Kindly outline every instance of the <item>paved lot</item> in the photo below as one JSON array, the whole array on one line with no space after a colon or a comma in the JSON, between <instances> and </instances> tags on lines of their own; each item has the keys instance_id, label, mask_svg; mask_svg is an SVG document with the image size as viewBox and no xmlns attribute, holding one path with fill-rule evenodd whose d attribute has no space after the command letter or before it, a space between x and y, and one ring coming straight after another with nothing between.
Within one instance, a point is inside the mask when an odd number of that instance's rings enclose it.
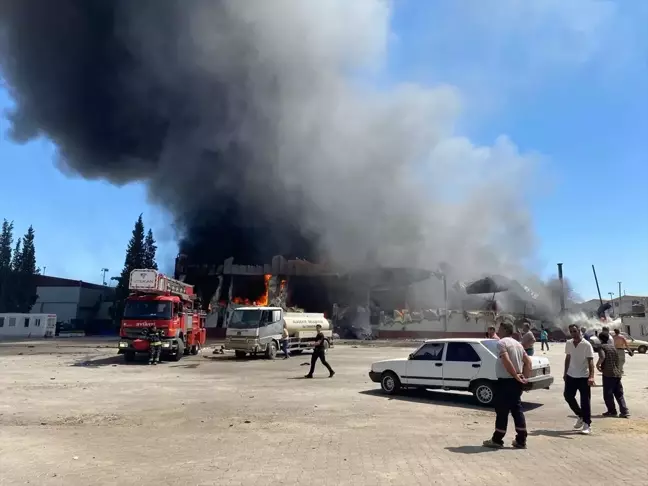
<instances>
[{"instance_id":1,"label":"paved lot","mask_svg":"<svg viewBox=\"0 0 648 486\"><path fill-rule=\"evenodd\" d=\"M67 486L148 484L169 485L266 485L277 483L296 485L469 485L534 484L568 480L570 484L646 484L648 472L644 449L648 446L648 354L628 359L625 383L633 419L595 419L593 436L575 435L571 429L574 420L562 399L561 380L550 390L525 394L531 433L528 450L485 450L478 445L493 432L494 413L472 405L471 397L437 392L415 393L393 399L381 395L367 377L368 365L375 360L408 355L409 348L336 346L328 356L338 375L329 380L321 368L313 380L301 380L309 355L271 362L264 360L235 361L228 356L202 355L155 367L122 364L107 341L63 340L40 343L0 343L0 484L63 485ZM598 467L605 459L623 461L623 476L612 479L610 467ZM561 374L562 346L556 345L549 354L554 370ZM594 415L604 412L600 387L594 390Z\"/></svg>"}]
</instances>

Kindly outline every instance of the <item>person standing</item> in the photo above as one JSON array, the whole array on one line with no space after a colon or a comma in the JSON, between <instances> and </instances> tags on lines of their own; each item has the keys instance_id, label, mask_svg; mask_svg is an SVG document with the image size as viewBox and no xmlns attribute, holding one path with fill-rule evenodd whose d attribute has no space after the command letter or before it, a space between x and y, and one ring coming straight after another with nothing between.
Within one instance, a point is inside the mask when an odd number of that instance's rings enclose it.
<instances>
[{"instance_id":1,"label":"person standing","mask_svg":"<svg viewBox=\"0 0 648 486\"><path fill-rule=\"evenodd\" d=\"M494 326L489 326L487 330L487 338L491 339L495 339L499 340L500 339L498 335Z\"/></svg>"},{"instance_id":2,"label":"person standing","mask_svg":"<svg viewBox=\"0 0 648 486\"><path fill-rule=\"evenodd\" d=\"M483 442L484 447L495 448L502 448L504 444L503 440L507 430L509 413L512 416L516 432L516 436L512 444L514 448L526 449L527 432L525 416L522 410L521 401L522 393L531 369L531 360L520 343L512 337L514 330L513 322L505 321L500 324L498 335L503 336L497 343L498 353L498 359L496 365L496 372L497 380L495 390L495 409L496 413L495 430L491 438Z\"/></svg>"},{"instance_id":3,"label":"person standing","mask_svg":"<svg viewBox=\"0 0 648 486\"><path fill-rule=\"evenodd\" d=\"M528 356L534 356L534 345L536 341L535 337L532 331L531 332L531 327L529 322L525 320L523 326L523 333L520 341L524 349Z\"/></svg>"},{"instance_id":4,"label":"person standing","mask_svg":"<svg viewBox=\"0 0 648 486\"><path fill-rule=\"evenodd\" d=\"M629 411L625 402L621 371L618 365L618 354L615 346L611 343L609 334L606 332L601 332L598 337L601 342L601 347L598 353L599 359L596 366L603 376L603 395L607 410L603 415L606 417L618 417L615 402L615 398L619 405L620 417L625 418L629 418Z\"/></svg>"},{"instance_id":5,"label":"person standing","mask_svg":"<svg viewBox=\"0 0 648 486\"><path fill-rule=\"evenodd\" d=\"M317 362L318 358L322 363L329 371L329 377L331 378L335 375L334 371L328 363L326 359L325 345L326 339L323 333L321 332L322 326L318 324L316 327L317 333L315 340L315 345L312 356L311 361L310 369L309 373L304 378L313 378L313 374L316 362Z\"/></svg>"},{"instance_id":6,"label":"person standing","mask_svg":"<svg viewBox=\"0 0 648 486\"><path fill-rule=\"evenodd\" d=\"M541 348L541 351L544 351L546 345L546 350L549 351L548 338L548 332L543 327L540 333Z\"/></svg>"},{"instance_id":7,"label":"person standing","mask_svg":"<svg viewBox=\"0 0 648 486\"><path fill-rule=\"evenodd\" d=\"M160 362L161 346L162 345L160 333L155 326L148 329L147 338L149 342L149 356L148 365L156 365Z\"/></svg>"},{"instance_id":8,"label":"person standing","mask_svg":"<svg viewBox=\"0 0 648 486\"><path fill-rule=\"evenodd\" d=\"M618 366L622 375L624 374L624 367L626 360L626 350L629 351L627 338L621 334L619 329L615 327L614 332L614 336L613 338L614 346L618 355Z\"/></svg>"},{"instance_id":9,"label":"person standing","mask_svg":"<svg viewBox=\"0 0 648 486\"><path fill-rule=\"evenodd\" d=\"M287 323L284 322L282 336L282 350L284 354L284 359L288 359L290 356L289 349L289 341L290 343L289 333L287 327Z\"/></svg>"},{"instance_id":10,"label":"person standing","mask_svg":"<svg viewBox=\"0 0 648 486\"><path fill-rule=\"evenodd\" d=\"M573 429L580 429L582 434L587 435L591 433L591 388L594 384L594 352L591 344L584 339L578 326L573 324L569 326L569 331L572 338L566 344L565 350L564 377L564 397L571 409L578 418ZM577 391L580 395L580 407L576 399Z\"/></svg>"}]
</instances>

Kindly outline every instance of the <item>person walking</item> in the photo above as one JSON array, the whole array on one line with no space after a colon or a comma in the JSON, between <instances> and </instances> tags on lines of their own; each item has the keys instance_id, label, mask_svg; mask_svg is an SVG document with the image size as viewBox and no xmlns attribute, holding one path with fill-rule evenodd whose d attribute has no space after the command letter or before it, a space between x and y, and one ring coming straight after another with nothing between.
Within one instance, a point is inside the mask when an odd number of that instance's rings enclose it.
<instances>
[{"instance_id":1,"label":"person walking","mask_svg":"<svg viewBox=\"0 0 648 486\"><path fill-rule=\"evenodd\" d=\"M607 411L602 415L606 417L618 417L615 403L615 399L618 404L621 418L629 418L629 412L625 400L622 382L622 374L618 364L618 353L607 332L601 332L598 337L601 343L601 347L598 353L599 359L596 366L603 376L603 395Z\"/></svg>"},{"instance_id":2,"label":"person walking","mask_svg":"<svg viewBox=\"0 0 648 486\"><path fill-rule=\"evenodd\" d=\"M513 322L505 321L500 324L498 335L503 336L497 343L498 357L496 365L496 372L497 380L495 390L495 409L496 413L495 430L491 438L483 442L484 447L495 448L502 448L504 444L503 440L507 430L509 413L512 417L517 435L512 443L513 448L525 449L527 440L526 420L521 405L521 396L531 369L531 360L521 344L512 337L514 330Z\"/></svg>"},{"instance_id":3,"label":"person walking","mask_svg":"<svg viewBox=\"0 0 648 486\"><path fill-rule=\"evenodd\" d=\"M626 351L630 352L628 345L628 341L626 337L622 334L621 334L619 329L615 327L613 340L614 346L618 355L618 366L622 375L624 374L624 367L626 360Z\"/></svg>"},{"instance_id":4,"label":"person walking","mask_svg":"<svg viewBox=\"0 0 648 486\"><path fill-rule=\"evenodd\" d=\"M282 336L282 350L284 354L284 359L288 359L290 357L289 346L290 341L289 334L287 327L287 325L284 321Z\"/></svg>"},{"instance_id":5,"label":"person walking","mask_svg":"<svg viewBox=\"0 0 648 486\"><path fill-rule=\"evenodd\" d=\"M546 329L542 328L540 335L541 347L541 351L544 351L546 345L546 350L549 351L548 337L548 333Z\"/></svg>"},{"instance_id":6,"label":"person walking","mask_svg":"<svg viewBox=\"0 0 648 486\"><path fill-rule=\"evenodd\" d=\"M326 340L324 334L321 332L322 326L318 324L316 327L317 334L315 340L315 345L311 359L310 371L304 378L313 378L313 374L316 362L317 362L318 358L322 363L329 371L329 377L332 378L335 374L335 372L328 363L326 359L325 344Z\"/></svg>"},{"instance_id":7,"label":"person walking","mask_svg":"<svg viewBox=\"0 0 648 486\"><path fill-rule=\"evenodd\" d=\"M565 351L564 376L564 398L577 418L574 429L580 429L581 433L587 435L591 434L591 388L594 384L594 352L591 344L584 339L578 326L573 324L569 326L569 331L572 338L566 342ZM576 400L577 391L580 395L580 406Z\"/></svg>"},{"instance_id":8,"label":"person walking","mask_svg":"<svg viewBox=\"0 0 648 486\"><path fill-rule=\"evenodd\" d=\"M524 349L528 356L534 356L534 345L536 341L535 337L532 331L531 332L531 327L529 322L525 320L523 326L523 333L520 341Z\"/></svg>"}]
</instances>

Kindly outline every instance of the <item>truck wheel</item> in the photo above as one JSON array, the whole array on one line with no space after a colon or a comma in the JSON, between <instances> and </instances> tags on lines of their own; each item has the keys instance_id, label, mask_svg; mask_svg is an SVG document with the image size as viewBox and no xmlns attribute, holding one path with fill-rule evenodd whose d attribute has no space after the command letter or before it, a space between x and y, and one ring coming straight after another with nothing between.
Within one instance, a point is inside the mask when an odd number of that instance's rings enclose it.
<instances>
[{"instance_id":1,"label":"truck wheel","mask_svg":"<svg viewBox=\"0 0 648 486\"><path fill-rule=\"evenodd\" d=\"M277 345L275 341L271 341L267 346L265 354L266 358L269 359L273 360L276 358L278 347L277 349Z\"/></svg>"},{"instance_id":2,"label":"truck wheel","mask_svg":"<svg viewBox=\"0 0 648 486\"><path fill-rule=\"evenodd\" d=\"M644 345L640 346L639 346L637 350L640 354L645 354L647 352L648 348Z\"/></svg>"},{"instance_id":3,"label":"truck wheel","mask_svg":"<svg viewBox=\"0 0 648 486\"><path fill-rule=\"evenodd\" d=\"M190 349L190 354L193 355L198 355L200 350L200 346L198 345L192 345Z\"/></svg>"},{"instance_id":4,"label":"truck wheel","mask_svg":"<svg viewBox=\"0 0 648 486\"><path fill-rule=\"evenodd\" d=\"M131 352L125 352L124 355L124 359L126 363L129 363L134 362L135 358L135 353Z\"/></svg>"},{"instance_id":5,"label":"truck wheel","mask_svg":"<svg viewBox=\"0 0 648 486\"><path fill-rule=\"evenodd\" d=\"M472 391L475 398L480 405L485 406L493 406L494 404L495 391L494 388L493 383L485 380L475 383L472 387Z\"/></svg>"},{"instance_id":6,"label":"truck wheel","mask_svg":"<svg viewBox=\"0 0 648 486\"><path fill-rule=\"evenodd\" d=\"M401 382L396 374L390 371L387 371L382 374L381 381L381 387L384 392L390 395L396 394L400 390L401 386Z\"/></svg>"},{"instance_id":7,"label":"truck wheel","mask_svg":"<svg viewBox=\"0 0 648 486\"><path fill-rule=\"evenodd\" d=\"M235 350L235 356L237 359L241 359L246 357L246 352L242 351Z\"/></svg>"},{"instance_id":8,"label":"truck wheel","mask_svg":"<svg viewBox=\"0 0 648 486\"><path fill-rule=\"evenodd\" d=\"M178 346L177 351L173 357L173 361L177 361L176 362L181 360L185 352L185 346L183 341L182 340L178 340Z\"/></svg>"}]
</instances>

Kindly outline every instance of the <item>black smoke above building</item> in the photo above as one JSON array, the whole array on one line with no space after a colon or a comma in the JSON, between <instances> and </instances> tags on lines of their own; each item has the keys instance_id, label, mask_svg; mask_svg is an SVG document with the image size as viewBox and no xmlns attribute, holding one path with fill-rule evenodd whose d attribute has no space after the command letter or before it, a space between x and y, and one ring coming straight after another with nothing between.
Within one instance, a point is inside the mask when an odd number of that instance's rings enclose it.
<instances>
[{"instance_id":1,"label":"black smoke above building","mask_svg":"<svg viewBox=\"0 0 648 486\"><path fill-rule=\"evenodd\" d=\"M219 264L230 256L240 263L263 264L276 255L324 261L345 267L390 266L435 269L440 261L452 262L459 280L490 272L515 274L533 252L533 234L519 186L527 160L506 137L499 137L493 147L477 147L453 132L460 109L460 96L452 87L397 86L372 90L366 80L379 71L391 41L389 3L381 0L311 2L295 0L0 0L0 70L16 106L10 116L13 139L23 142L42 136L56 143L60 169L90 179L103 179L119 185L139 180L147 186L151 200L172 214L182 250L190 261Z\"/></svg>"}]
</instances>

